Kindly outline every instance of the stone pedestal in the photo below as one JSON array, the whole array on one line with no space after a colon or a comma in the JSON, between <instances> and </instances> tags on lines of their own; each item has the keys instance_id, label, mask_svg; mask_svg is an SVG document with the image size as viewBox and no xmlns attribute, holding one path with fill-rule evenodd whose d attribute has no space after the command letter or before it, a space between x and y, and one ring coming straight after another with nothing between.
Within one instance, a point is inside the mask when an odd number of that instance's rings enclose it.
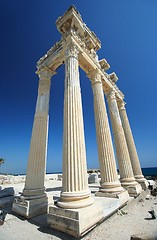
<instances>
[{"instance_id":1,"label":"stone pedestal","mask_svg":"<svg viewBox=\"0 0 157 240\"><path fill-rule=\"evenodd\" d=\"M87 172L86 159L85 143L84 138L84 128L82 110L82 105L80 85L79 77L78 64L78 50L74 44L70 42L66 50L65 73L65 81L64 104L64 126L63 149L63 183L61 195L60 199L57 203L59 207L68 209L71 208L80 208L88 206L94 203L89 189L88 186Z\"/></svg>"},{"instance_id":2,"label":"stone pedestal","mask_svg":"<svg viewBox=\"0 0 157 240\"><path fill-rule=\"evenodd\" d=\"M88 77L91 79L93 92L94 102L94 109L96 126L96 130L98 149L99 161L100 165L101 181L101 186L98 193L95 194L98 196L118 197L119 194L123 194L124 190L119 181L117 172L115 159L114 154L111 137L109 125L108 120L105 103L103 90L102 87L101 76L98 70L93 71L95 72L89 74ZM127 202L129 196L125 193L126 199Z\"/></svg>"},{"instance_id":3,"label":"stone pedestal","mask_svg":"<svg viewBox=\"0 0 157 240\"><path fill-rule=\"evenodd\" d=\"M84 208L76 209L63 209L53 205L49 207L49 213L47 217L48 224L53 228L63 232L69 233L67 234L77 237L84 235L98 224L115 212L125 204L122 204L120 200L116 198L95 197L95 200L93 205Z\"/></svg>"},{"instance_id":4,"label":"stone pedestal","mask_svg":"<svg viewBox=\"0 0 157 240\"><path fill-rule=\"evenodd\" d=\"M45 193L42 195L31 197L30 198L25 196L17 197L15 199L13 205L12 210L18 214L27 218L29 218L28 219L33 217L39 215L46 213L47 213L48 207L48 199Z\"/></svg>"},{"instance_id":5,"label":"stone pedestal","mask_svg":"<svg viewBox=\"0 0 157 240\"><path fill-rule=\"evenodd\" d=\"M119 166L121 182L122 186L127 189L129 193L131 196L135 196L139 195L142 190L140 186L135 180L130 160L130 158L124 133L118 109L115 93L112 89L109 90L107 94L107 98L109 109L111 120L114 137L115 144L118 162Z\"/></svg>"},{"instance_id":6,"label":"stone pedestal","mask_svg":"<svg viewBox=\"0 0 157 240\"><path fill-rule=\"evenodd\" d=\"M118 106L121 119L124 132L127 144L130 157L131 162L134 175L137 182L141 185L144 190L148 187L148 183L146 179L144 177L142 173L142 172L138 156L136 149L136 148L133 137L131 129L127 115L125 107L125 103L122 101L118 101Z\"/></svg>"},{"instance_id":7,"label":"stone pedestal","mask_svg":"<svg viewBox=\"0 0 157 240\"><path fill-rule=\"evenodd\" d=\"M25 187L21 196L15 199L12 210L15 212L28 218L47 212L47 207L48 203L44 185L45 177L45 172L47 152L48 125L49 98L50 87L50 83L51 76L55 73L47 68L42 68L44 69L40 69L38 73L40 78L39 82L38 95L33 127L31 140L29 157L27 170L26 177Z\"/></svg>"}]
</instances>

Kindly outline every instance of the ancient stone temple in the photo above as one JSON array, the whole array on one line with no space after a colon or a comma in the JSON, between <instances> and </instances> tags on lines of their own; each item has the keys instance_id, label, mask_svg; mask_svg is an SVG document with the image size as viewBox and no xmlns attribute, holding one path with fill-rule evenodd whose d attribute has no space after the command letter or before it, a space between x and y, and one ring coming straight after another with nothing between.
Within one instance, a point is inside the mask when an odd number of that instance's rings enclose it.
<instances>
[{"instance_id":1,"label":"ancient stone temple","mask_svg":"<svg viewBox=\"0 0 157 240\"><path fill-rule=\"evenodd\" d=\"M39 76L39 85L30 149L25 186L23 192L19 198L15 199L13 206L13 211L28 218L47 212L50 226L75 236L81 235L105 217L105 210L109 199L113 200L115 204L114 210L125 204L129 200L129 195L135 197L141 193L142 189L146 189L147 183L142 173L132 133L126 111L123 93L116 86L117 77L115 73L108 74L107 71L110 67L105 59L99 60L97 52L101 47L101 43L97 36L85 24L76 8L72 5L63 16L58 18L56 22L57 28L61 35L61 40L54 45L37 63L37 73ZM58 202L48 208L48 201L44 185L47 146L49 111L49 97L50 93L51 79L61 64L65 65L64 115L63 152L63 173L62 190ZM82 109L82 104L79 73L79 66L83 69L91 82L93 93L94 109L99 161L100 166L101 180L99 191L93 197L88 186L87 174L86 151L84 136L84 127ZM110 129L106 107L107 102L109 110L119 170L120 174L120 180L118 176ZM105 102L104 95L106 95L106 104Z\"/></svg>"}]
</instances>

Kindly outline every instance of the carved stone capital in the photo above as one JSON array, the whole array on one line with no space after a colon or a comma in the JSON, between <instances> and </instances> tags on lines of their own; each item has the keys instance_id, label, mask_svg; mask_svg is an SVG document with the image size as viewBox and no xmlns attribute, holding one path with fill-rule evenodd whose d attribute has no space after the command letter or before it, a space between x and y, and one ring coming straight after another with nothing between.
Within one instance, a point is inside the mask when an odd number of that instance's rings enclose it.
<instances>
[{"instance_id":1,"label":"carved stone capital","mask_svg":"<svg viewBox=\"0 0 157 240\"><path fill-rule=\"evenodd\" d=\"M42 67L36 71L36 75L37 73L40 79L50 80L52 76L56 74L56 72L50 69L46 66L44 66Z\"/></svg>"},{"instance_id":2,"label":"carved stone capital","mask_svg":"<svg viewBox=\"0 0 157 240\"><path fill-rule=\"evenodd\" d=\"M91 81L92 85L96 84L97 83L102 83L101 79L101 75L99 71L99 69L98 71L97 69L93 71L88 73L87 76Z\"/></svg>"},{"instance_id":3,"label":"carved stone capital","mask_svg":"<svg viewBox=\"0 0 157 240\"><path fill-rule=\"evenodd\" d=\"M125 110L125 107L126 103L122 100L118 100L117 103L119 110Z\"/></svg>"},{"instance_id":4,"label":"carved stone capital","mask_svg":"<svg viewBox=\"0 0 157 240\"><path fill-rule=\"evenodd\" d=\"M38 94L41 95L47 94L49 92L50 88L51 81L50 81L52 76L56 74L56 72L51 70L50 68L49 70L49 68L45 66L43 67L36 71L38 72L36 72L39 76L39 81Z\"/></svg>"},{"instance_id":5,"label":"carved stone capital","mask_svg":"<svg viewBox=\"0 0 157 240\"><path fill-rule=\"evenodd\" d=\"M78 49L76 45L71 42L72 43L68 43L70 44L68 45L65 52L66 58L73 57L77 59L78 59L79 50Z\"/></svg>"},{"instance_id":6,"label":"carved stone capital","mask_svg":"<svg viewBox=\"0 0 157 240\"><path fill-rule=\"evenodd\" d=\"M114 89L110 88L107 92L106 94L107 100L116 99L116 97Z\"/></svg>"}]
</instances>

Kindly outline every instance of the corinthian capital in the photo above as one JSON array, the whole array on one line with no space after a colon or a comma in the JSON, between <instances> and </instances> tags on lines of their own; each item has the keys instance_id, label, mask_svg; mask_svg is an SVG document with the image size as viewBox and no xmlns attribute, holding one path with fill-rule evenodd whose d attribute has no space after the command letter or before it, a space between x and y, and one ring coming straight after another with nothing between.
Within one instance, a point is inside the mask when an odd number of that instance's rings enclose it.
<instances>
[{"instance_id":1,"label":"corinthian capital","mask_svg":"<svg viewBox=\"0 0 157 240\"><path fill-rule=\"evenodd\" d=\"M125 105L126 103L122 100L118 100L117 102L119 110L124 110L125 109Z\"/></svg>"},{"instance_id":2,"label":"corinthian capital","mask_svg":"<svg viewBox=\"0 0 157 240\"><path fill-rule=\"evenodd\" d=\"M88 73L87 76L91 81L92 83L92 85L98 83L102 83L101 80L101 75L98 69L96 69L93 71Z\"/></svg>"},{"instance_id":3,"label":"corinthian capital","mask_svg":"<svg viewBox=\"0 0 157 240\"><path fill-rule=\"evenodd\" d=\"M114 99L116 99L116 97L114 89L110 88L107 92L106 94L107 100Z\"/></svg>"},{"instance_id":4,"label":"corinthian capital","mask_svg":"<svg viewBox=\"0 0 157 240\"><path fill-rule=\"evenodd\" d=\"M65 56L66 54L66 58L70 57L74 57L78 59L78 55L79 51L77 47L74 43L71 42L71 44L70 42L66 49Z\"/></svg>"}]
</instances>

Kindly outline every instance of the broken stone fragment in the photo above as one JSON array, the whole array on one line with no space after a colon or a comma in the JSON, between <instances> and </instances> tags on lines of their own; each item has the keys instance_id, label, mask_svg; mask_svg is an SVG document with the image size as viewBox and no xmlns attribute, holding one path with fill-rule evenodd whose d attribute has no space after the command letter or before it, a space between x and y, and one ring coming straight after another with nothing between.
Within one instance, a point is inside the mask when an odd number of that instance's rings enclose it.
<instances>
[{"instance_id":1,"label":"broken stone fragment","mask_svg":"<svg viewBox=\"0 0 157 240\"><path fill-rule=\"evenodd\" d=\"M147 211L151 214L152 218L152 219L156 219L157 217L157 216L154 210L149 210L151 211Z\"/></svg>"},{"instance_id":2,"label":"broken stone fragment","mask_svg":"<svg viewBox=\"0 0 157 240\"><path fill-rule=\"evenodd\" d=\"M0 198L3 198L4 197L17 195L18 192L12 187L7 187L9 188L5 188L1 190L0 191Z\"/></svg>"}]
</instances>

